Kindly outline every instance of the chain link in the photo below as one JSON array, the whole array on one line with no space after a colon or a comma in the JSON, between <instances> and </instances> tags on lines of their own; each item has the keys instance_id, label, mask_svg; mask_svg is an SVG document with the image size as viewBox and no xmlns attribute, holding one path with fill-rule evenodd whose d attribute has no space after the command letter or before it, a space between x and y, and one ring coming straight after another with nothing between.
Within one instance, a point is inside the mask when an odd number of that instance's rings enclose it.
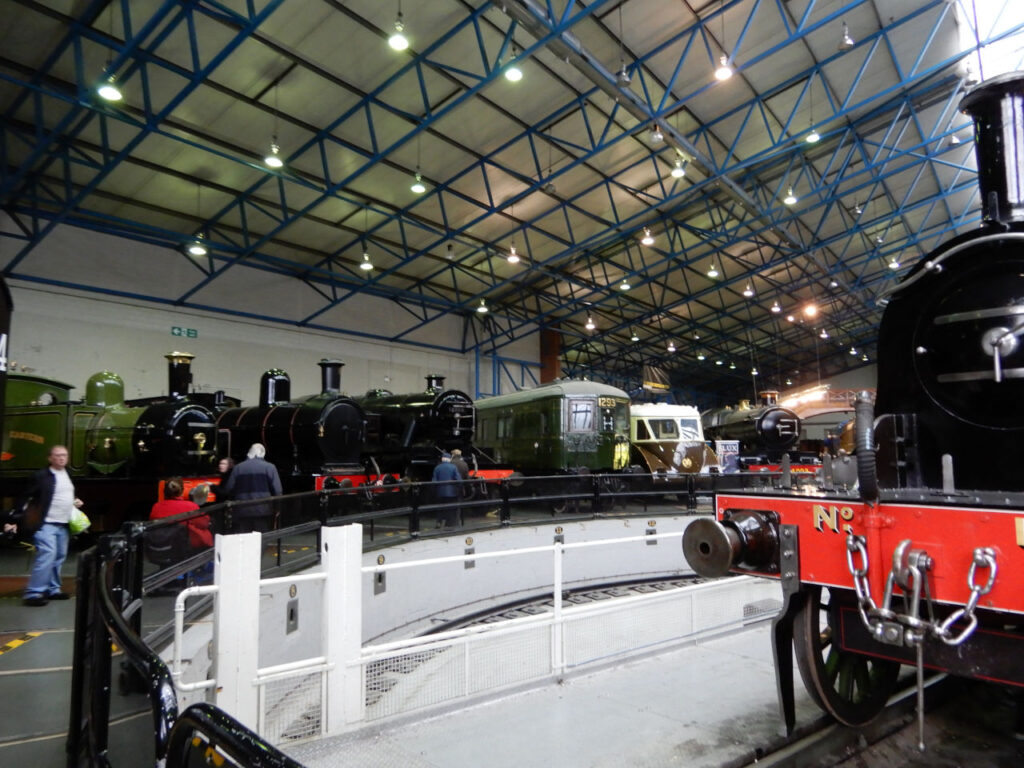
<instances>
[{"instance_id":1,"label":"chain link","mask_svg":"<svg viewBox=\"0 0 1024 768\"><path fill-rule=\"evenodd\" d=\"M953 646L962 644L973 632L977 626L977 618L975 611L979 598L992 590L997 574L997 567L994 548L975 548L967 578L967 583L972 593L965 607L952 612L933 632L943 643ZM982 585L975 583L978 567L990 569L986 584ZM958 635L952 635L952 626L964 618L968 623Z\"/></svg>"},{"instance_id":2,"label":"chain link","mask_svg":"<svg viewBox=\"0 0 1024 768\"><path fill-rule=\"evenodd\" d=\"M851 574L858 601L858 609L865 627L876 638L882 637L882 624L886 621L897 621L916 635L918 644L923 638L921 633L928 632L946 644L953 646L960 645L968 639L977 627L976 607L981 597L991 591L997 575L997 563L994 549L990 547L975 548L967 577L967 581L971 594L965 606L954 611L941 623L923 620L918 616L900 615L889 609L888 600L883 608L879 608L871 596L868 577L869 563L865 537L851 533L847 535L846 554L848 568ZM982 585L976 582L978 568L987 568L989 572L986 582ZM920 577L923 581L928 607L931 615L931 600L927 585L927 577L922 570ZM959 633L953 634L953 627L962 620L967 623ZM860 560L860 566L854 560L858 555ZM890 582L894 576L890 573Z\"/></svg>"}]
</instances>

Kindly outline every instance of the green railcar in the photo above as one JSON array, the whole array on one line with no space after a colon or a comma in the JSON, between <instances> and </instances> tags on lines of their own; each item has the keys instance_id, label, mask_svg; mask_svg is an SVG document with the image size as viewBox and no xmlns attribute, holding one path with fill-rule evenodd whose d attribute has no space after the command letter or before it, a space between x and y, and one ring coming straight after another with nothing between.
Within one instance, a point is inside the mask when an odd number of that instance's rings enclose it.
<instances>
[{"instance_id":1,"label":"green railcar","mask_svg":"<svg viewBox=\"0 0 1024 768\"><path fill-rule=\"evenodd\" d=\"M629 465L629 397L623 390L604 384L580 380L563 380L542 385L537 388L476 400L476 444L496 461L529 475L540 475L576 472L584 468L596 473L624 470Z\"/></svg>"}]
</instances>

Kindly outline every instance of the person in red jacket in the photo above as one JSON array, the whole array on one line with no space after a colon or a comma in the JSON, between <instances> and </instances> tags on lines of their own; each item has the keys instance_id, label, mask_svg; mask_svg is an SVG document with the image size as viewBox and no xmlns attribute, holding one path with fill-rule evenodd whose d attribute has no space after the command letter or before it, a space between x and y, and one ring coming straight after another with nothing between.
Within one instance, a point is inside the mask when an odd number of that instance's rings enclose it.
<instances>
[{"instance_id":1,"label":"person in red jacket","mask_svg":"<svg viewBox=\"0 0 1024 768\"><path fill-rule=\"evenodd\" d=\"M154 504L150 516L150 520L168 517L200 509L197 504L189 500L180 498L185 484L180 477L172 477L166 481L164 488L164 499ZM192 549L201 549L211 547L214 543L208 514L184 520L181 524L187 526L189 537L189 544Z\"/></svg>"}]
</instances>

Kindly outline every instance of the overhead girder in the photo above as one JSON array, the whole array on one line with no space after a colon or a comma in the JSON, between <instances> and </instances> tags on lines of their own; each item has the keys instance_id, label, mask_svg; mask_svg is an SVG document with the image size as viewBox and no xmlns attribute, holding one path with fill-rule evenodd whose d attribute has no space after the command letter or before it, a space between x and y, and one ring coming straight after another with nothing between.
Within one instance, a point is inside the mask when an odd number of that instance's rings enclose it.
<instances>
[{"instance_id":1,"label":"overhead girder","mask_svg":"<svg viewBox=\"0 0 1024 768\"><path fill-rule=\"evenodd\" d=\"M515 338L517 333L536 326L530 326L528 321L535 307L540 306L543 289L539 287L546 280L550 286L557 281L566 279L565 265L569 264L572 260L582 255L583 259L602 259L590 268L590 279L582 280L574 286L573 290L567 301L561 302L561 294L554 292L548 302L553 303L557 300L564 305L561 312L550 311L541 318L533 314L534 321L540 319L544 322L561 322L574 310L578 312L587 311L583 308L599 307L601 302L618 305L619 302L626 302L628 306L632 306L631 297L624 297L604 287L603 292L595 277L603 270L608 274L612 274L607 270L614 270L616 242L622 243L621 251L624 255L631 246L637 233L645 223L668 220L675 215L675 206L682 207L690 204L690 200L697 192L682 191L679 195L659 198L655 196L648 199L659 201L659 209L653 218L648 214L637 214L620 216L616 215L613 221L605 222L613 231L611 236L600 238L596 237L591 240L579 240L572 234L564 240L564 250L550 258L531 267L530 274L542 275L541 281L536 285L529 285L522 283L514 283L495 277L492 269L488 274L487 269L481 270L480 290L475 292L467 292L461 287L454 276L443 281L439 279L449 271L453 273L457 270L464 274L469 268L466 262L487 252L487 244L479 243L470 249L470 254L461 258L457 264L442 264L438 271L431 278L418 280L414 289L398 292L391 287L383 284L386 277L392 274L400 274L399 270L401 265L421 257L432 248L436 247L453 236L470 239L469 226L453 230L444 222L433 222L427 217L416 218L416 203L404 209L385 214L385 218L390 215L392 219L399 220L411 226L422 226L427 231L438 234L436 242L424 248L417 250L405 242L394 243L395 255L399 256L399 261L394 268L395 272L381 273L377 278L376 285L369 286L369 290L383 295L396 296L401 304L408 302L421 320L420 325L430 322L431 317L438 317L451 310L461 310L469 312L480 297L486 295L491 302L497 301L504 306L505 313L509 319L509 325L501 333L489 338L482 336L488 344L500 346L505 340ZM753 196L748 195L748 199L742 202L733 200L730 207L732 211L728 217L719 222L719 227L723 227L726 221L740 221L733 229L722 234L720 229L717 239L720 243L719 251L728 252L729 247L746 242L758 237L769 239L773 233L773 228L789 222L794 226L798 221L795 215L786 215L780 210L773 210L767 203L778 191L785 182L779 181L777 187L774 182L781 178L774 174L772 168L779 164L789 163L794 167L802 167L805 173L811 173L807 169L813 167L808 163L796 163L796 159L791 156L803 150L794 137L784 130L779 133L774 144L756 155L745 158L736 158L731 150L739 144L739 135L728 137L715 135L714 131L720 119L699 124L695 133L677 137L689 142L695 147L699 145L705 149L708 172L728 176L737 180L741 191L748 189L748 183L754 189ZM260 247L274 237L274 232L280 233L293 221L305 214L301 208L291 209L286 203L285 185L299 183L296 179L290 176L275 176L268 174L271 178L262 178L259 187L269 187L265 190L264 199L251 203L258 208L279 207L280 213L277 217L278 224L273 230L251 236L244 232L228 247L218 245L215 258L210 259L211 269L207 271L204 282L216 278L231 264L243 260L250 265L281 271L287 274L299 274L312 285L316 285L323 295L331 303L344 300L358 282L338 273L333 262L328 259L321 261L322 269L310 269L310 265L279 258L266 256L260 253ZM824 246L833 245L839 246L839 240L824 240L820 242L818 234L823 228L826 213L829 205L835 206L835 198L849 198L851 189L845 186L845 179L842 191L837 190L838 180L827 185L821 177L816 183L820 186L813 187L806 197L822 196L827 199L814 207L823 213L817 225L809 230L801 223L801 228L809 232L809 236L802 235L791 243L795 253L807 248L820 249ZM519 194L510 199L500 200L493 197L488 201L489 206L483 209L480 218L507 210L513 204L540 189L543 183L549 183L558 178L557 174L548 174L542 180L540 171L544 162L536 156L536 141L555 141L550 137L542 138L542 133L536 126L526 129L507 144L511 145L526 137L534 153L534 164L538 169L537 180L529 179L530 185ZM592 162L600 152L612 144L607 139L618 141L625 140L637 141L639 132L644 130L643 126L626 130L622 136L613 136L610 128L614 123L614 115L610 115L603 127L596 131L588 131L588 136L591 140L590 144L582 143L573 148L579 153L577 160L581 162ZM655 101L657 89L662 92L661 101L653 104L661 109L652 111L652 119L659 119L658 114L662 121L676 109L685 108L687 99L694 94L689 94L670 103L668 96L674 83L663 84L659 86L653 82L648 86L649 78L643 72L643 60L638 60L633 66L635 72L644 83L644 94L650 103ZM817 122L823 124L833 122L837 116L849 119L854 114L868 105L876 103L872 98L855 103L851 100L853 88L842 100L837 97L832 107L839 106ZM926 71L916 72L911 68L901 74L902 82L891 90L896 95L917 84L923 84L950 64L948 60ZM422 131L430 129L429 121L436 118L430 108L430 101L425 92L423 100L426 108L427 117L406 115L414 129L403 136L392 148L412 141ZM574 4L566 4L565 11L559 22L561 26L552 26L550 36L540 38L534 46L530 46L527 51L535 50L541 46L550 44L556 37L556 32L560 35L569 30L582 17L569 14ZM864 271L850 286L854 291L877 290L885 285L886 280L891 281L891 277L881 280L867 273L866 266L872 257L868 256L863 258ZM550 216L550 211L542 215L535 216L531 219L515 220L513 231L522 232L525 239L531 231L536 231L538 235L551 239L550 232L545 232L539 222L546 216ZM914 13L905 18L893 21L874 36L858 41L858 46L884 48L880 41L886 36L886 31L902 24L910 23L923 10ZM515 178L522 182L522 175L510 168L505 167L491 158L481 158L473 168L485 173L492 168L499 173ZM842 275L842 271L850 271L840 258L829 264L823 262L817 265L822 280ZM65 199L76 199L76 190L75 185L70 185L62 192L52 189L47 189L47 194L57 203L63 194ZM582 206L574 204L574 199L580 199L583 195L579 195L571 199L554 198L559 201L552 211L568 210L583 211ZM586 102L595 92L581 95L552 114L567 114L573 109ZM865 231L871 231L869 226L858 225L854 232L850 233L843 245L844 250L848 252L855 250L855 237ZM810 32L812 28L809 25L800 26L809 16L809 9L800 22L788 28L792 38L797 38ZM674 40L678 41L685 34L705 36L709 34L706 28L708 20L713 17L707 17L690 30L684 31ZM747 106L752 110L756 107L759 114L764 114L768 99L775 94L763 94L758 98L751 100ZM425 66L438 67L440 63L430 58L427 52L416 55L414 67ZM213 217L202 224L217 231L223 230L226 238L231 230L222 222L217 222L217 217ZM801 284L812 286L814 266L809 266L802 269ZM71 206L65 206L65 211L56 218L48 221L73 221L80 214L66 210ZM118 162L120 155L105 146L103 163ZM645 273L648 284L655 281L646 265L630 271L629 275ZM488 73L486 65L490 60L481 55L485 66L480 82L484 82L495 74L494 66ZM449 192L452 180L438 182L435 186L436 194L440 198L442 188ZM813 68L812 73L803 77L809 83L812 77L821 77L823 61ZM309 151L322 152L326 142L332 141L326 135L320 143L310 147ZM724 285L728 288L744 280L743 273L738 273ZM799 99L786 120L785 125L791 127L799 106ZM598 182L597 186L605 186L619 183L613 176ZM95 220L99 225L113 227L113 222L98 215ZM970 217L965 214L956 218L956 223L950 229L963 225ZM28 231L45 234L46 224L29 227ZM374 157L374 162L386 162L386 151L377 153ZM156 131L160 128L147 118L144 122L148 130ZM943 203L948 195L939 193L930 204L935 205L937 201ZM627 266L633 266L634 262L632 254L627 254L623 260ZM937 160L936 155L926 152L920 158L930 161ZM155 236L143 229L136 234L139 238ZM886 163L893 162L893 158L889 157L884 161L877 164L877 168L884 168ZM909 209L911 204L901 205L895 213L902 213ZM877 185L879 181L873 181L858 187L864 189ZM357 227L350 227L349 232L354 238L358 239ZM596 3L587 10L587 14L593 13L602 3ZM572 233L572 217L566 215L568 230ZM727 8L731 9L740 6L742 2L727 3ZM748 27L754 15L754 10L748 16L744 28ZM343 185L339 184L332 194L342 194ZM925 10L936 8L940 4L937 2L926 5ZM667 128L666 135L672 137L671 126L662 125L663 130ZM471 73L467 70L459 70L458 75L468 77ZM715 150L720 146L729 148L716 156ZM669 266L672 256L664 260L667 272L669 268L675 268ZM860 3L848 3L843 9L854 7ZM103 3L94 3L89 7L94 10ZM752 225L751 221L762 221L760 227ZM698 259L694 258L687 261L684 266L688 266ZM748 215L744 218L737 214L740 209ZM562 140L559 145L568 148L568 142ZM360 285L360 290L367 290L364 280ZM762 3L755 3L751 6L755 11ZM71 149L67 155L67 162L71 162ZM184 303L192 305L187 294ZM855 257L851 257L850 264L856 265ZM430 52L437 50L438 46L431 46ZM753 210L749 210L746 206L753 203ZM647 194L642 190L636 190L637 194ZM836 15L832 14L827 18L835 20ZM808 210L802 207L801 216ZM744 66L751 66L751 62L744 62ZM383 103L378 99L372 103L379 104ZM813 28L818 28L823 22L819 22ZM431 312L426 311L427 305L432 308ZM533 307L528 307L526 302L532 303ZM300 155L301 149L292 156ZM899 250L894 243L893 251ZM959 191L960 187L948 191ZM917 238L914 242L921 242L921 238ZM567 166L559 171L566 172ZM250 205L247 200L241 204ZM441 39L451 39L449 35ZM383 228L384 224L380 224L377 228ZM709 291L707 295L713 295L713 291ZM354 203L356 198L349 196ZM794 78L794 83L798 82L798 78ZM595 305L595 296L599 298ZM512 318L518 318L514 324ZM493 61L500 61L500 56ZM939 238L939 233L932 235ZM841 264L837 271L835 266ZM923 57L918 56L918 62ZM100 119L110 119L105 116ZM328 175L325 170L325 180ZM39 190L44 185L38 185ZM700 188L706 191L706 186ZM278 201L273 201L276 195ZM890 244L886 241L887 249ZM921 142L922 146L928 142ZM251 193L255 195L255 188ZM831 204L827 201L831 197ZM508 291L507 295L501 292ZM886 177L880 172L882 178ZM654 55L650 52L647 56ZM563 32L557 31L563 28ZM787 87L793 87L792 83ZM33 237L33 243L37 238ZM730 313L724 313L727 317Z\"/></svg>"}]
</instances>

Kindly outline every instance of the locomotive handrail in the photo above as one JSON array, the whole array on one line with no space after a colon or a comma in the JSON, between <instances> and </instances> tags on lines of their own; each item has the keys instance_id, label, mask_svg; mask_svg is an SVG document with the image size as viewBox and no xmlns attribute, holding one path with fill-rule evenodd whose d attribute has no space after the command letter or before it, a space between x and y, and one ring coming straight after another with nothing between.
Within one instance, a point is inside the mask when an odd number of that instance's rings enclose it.
<instances>
[{"instance_id":1,"label":"locomotive handrail","mask_svg":"<svg viewBox=\"0 0 1024 768\"><path fill-rule=\"evenodd\" d=\"M207 764L218 765L223 763L223 759L217 756L225 756L236 765L243 765L247 768L303 768L301 764L286 755L251 731L222 710L208 703L201 702L192 705L182 713L171 730L167 753L167 768L183 768L193 763L189 761L189 754L195 743L195 735L200 733Z\"/></svg>"}]
</instances>

